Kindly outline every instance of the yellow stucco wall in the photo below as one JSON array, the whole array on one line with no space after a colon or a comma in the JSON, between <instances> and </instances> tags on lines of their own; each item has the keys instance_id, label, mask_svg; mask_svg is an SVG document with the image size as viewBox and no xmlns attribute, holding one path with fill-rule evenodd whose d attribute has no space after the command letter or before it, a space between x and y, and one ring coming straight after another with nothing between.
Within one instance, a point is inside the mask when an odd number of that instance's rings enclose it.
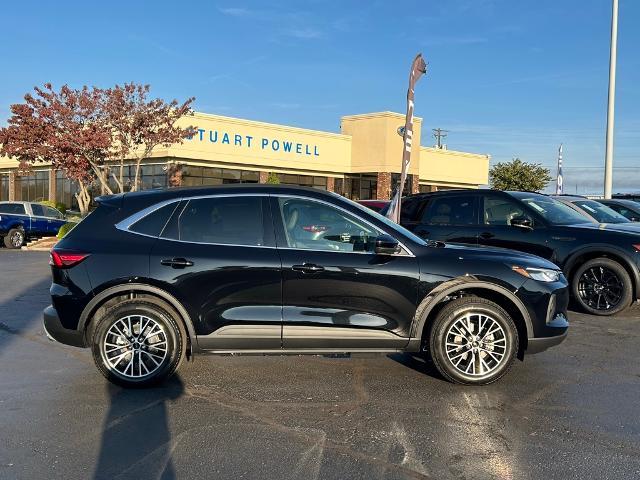
<instances>
[{"instance_id":1,"label":"yellow stucco wall","mask_svg":"<svg viewBox=\"0 0 640 480\"><path fill-rule=\"evenodd\" d=\"M429 147L420 147L420 162L419 175L420 183L447 186L473 187L488 184L489 155L484 155L440 149Z\"/></svg>"},{"instance_id":2,"label":"yellow stucco wall","mask_svg":"<svg viewBox=\"0 0 640 480\"><path fill-rule=\"evenodd\" d=\"M357 173L400 172L403 146L403 139L397 132L399 126L404 126L404 115L392 112L375 113L345 116L341 120L341 134L318 131L209 114L197 113L180 121L183 126L191 125L198 128L196 135L182 144L154 150L153 158L173 158L194 164L238 169L272 171L340 177L344 174ZM488 183L489 156L420 146L422 119L415 117L414 122L414 133L411 165L409 173L419 175L420 183L447 186L475 187ZM11 159L0 157L0 169L16 168L17 162Z\"/></svg>"},{"instance_id":3,"label":"yellow stucco wall","mask_svg":"<svg viewBox=\"0 0 640 480\"><path fill-rule=\"evenodd\" d=\"M344 116L341 123L341 132L352 137L351 168L351 173L380 172L401 172L401 163L403 151L403 139L398 133L398 128L405 125L405 115L393 112L381 112L368 114ZM422 119L414 116L413 143L409 174L418 174L419 168L420 144Z\"/></svg>"}]
</instances>

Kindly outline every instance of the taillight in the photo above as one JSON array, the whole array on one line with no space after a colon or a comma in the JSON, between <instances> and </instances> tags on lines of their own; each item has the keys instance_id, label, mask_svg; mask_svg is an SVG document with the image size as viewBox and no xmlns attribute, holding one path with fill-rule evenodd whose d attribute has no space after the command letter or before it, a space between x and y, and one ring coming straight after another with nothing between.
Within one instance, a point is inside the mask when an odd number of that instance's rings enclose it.
<instances>
[{"instance_id":1,"label":"taillight","mask_svg":"<svg viewBox=\"0 0 640 480\"><path fill-rule=\"evenodd\" d=\"M636 252L640 252L640 244L634 244L633 247L636 251Z\"/></svg>"},{"instance_id":2,"label":"taillight","mask_svg":"<svg viewBox=\"0 0 640 480\"><path fill-rule=\"evenodd\" d=\"M50 253L50 259L49 264L56 267L63 268L68 268L77 265L90 255L88 253L74 252L59 250L52 249Z\"/></svg>"},{"instance_id":3,"label":"taillight","mask_svg":"<svg viewBox=\"0 0 640 480\"><path fill-rule=\"evenodd\" d=\"M327 231L329 227L322 225L311 225L307 226L302 226L303 230L314 233L319 233Z\"/></svg>"}]
</instances>

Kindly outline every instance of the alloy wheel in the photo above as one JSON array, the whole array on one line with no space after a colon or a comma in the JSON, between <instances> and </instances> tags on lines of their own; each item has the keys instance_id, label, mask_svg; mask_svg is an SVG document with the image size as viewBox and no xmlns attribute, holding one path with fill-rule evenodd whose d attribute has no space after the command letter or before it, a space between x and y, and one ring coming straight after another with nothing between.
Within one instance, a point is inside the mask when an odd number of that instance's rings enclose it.
<instances>
[{"instance_id":1,"label":"alloy wheel","mask_svg":"<svg viewBox=\"0 0 640 480\"><path fill-rule=\"evenodd\" d=\"M11 237L11 243L14 248L18 248L22 246L24 239L23 234L19 231L15 231Z\"/></svg>"},{"instance_id":2,"label":"alloy wheel","mask_svg":"<svg viewBox=\"0 0 640 480\"><path fill-rule=\"evenodd\" d=\"M113 323L107 332L102 343L102 355L107 364L115 371L124 377L138 379L152 375L160 368L167 356L168 350L167 335L163 326L152 318L144 315L131 315L122 318Z\"/></svg>"},{"instance_id":3,"label":"alloy wheel","mask_svg":"<svg viewBox=\"0 0 640 480\"><path fill-rule=\"evenodd\" d=\"M487 315L479 313L468 313L455 320L448 329L445 338L445 347L447 358L454 367L464 375L477 377L487 375L496 370L504 361L507 349L507 339L503 327L494 319Z\"/></svg>"},{"instance_id":4,"label":"alloy wheel","mask_svg":"<svg viewBox=\"0 0 640 480\"><path fill-rule=\"evenodd\" d=\"M623 297L624 284L621 278L612 270L604 266L600 266L596 265L584 271L579 280L578 287L578 293L584 304L596 310L606 311L617 306Z\"/></svg>"}]
</instances>

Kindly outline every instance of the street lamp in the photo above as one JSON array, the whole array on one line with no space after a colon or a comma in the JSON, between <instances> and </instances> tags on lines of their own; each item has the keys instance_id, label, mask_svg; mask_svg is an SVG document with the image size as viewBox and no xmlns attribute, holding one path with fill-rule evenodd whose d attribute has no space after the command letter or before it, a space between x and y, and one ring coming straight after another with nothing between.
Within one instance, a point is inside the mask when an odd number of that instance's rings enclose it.
<instances>
[{"instance_id":1,"label":"street lamp","mask_svg":"<svg viewBox=\"0 0 640 480\"><path fill-rule=\"evenodd\" d=\"M604 193L605 199L610 199L612 195L614 132L615 84L616 80L617 42L618 6L618 0L613 0L612 13L611 33L610 54L609 79L607 118L606 143L605 166Z\"/></svg>"}]
</instances>

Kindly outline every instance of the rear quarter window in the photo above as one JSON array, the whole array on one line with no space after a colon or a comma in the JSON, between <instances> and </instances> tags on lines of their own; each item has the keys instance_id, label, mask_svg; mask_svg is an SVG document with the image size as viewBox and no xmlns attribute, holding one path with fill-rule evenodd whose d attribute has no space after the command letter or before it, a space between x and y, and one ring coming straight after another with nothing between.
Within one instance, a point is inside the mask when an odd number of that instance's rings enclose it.
<instances>
[{"instance_id":1,"label":"rear quarter window","mask_svg":"<svg viewBox=\"0 0 640 480\"><path fill-rule=\"evenodd\" d=\"M166 224L178 205L179 202L174 202L161 207L150 213L129 227L130 231L142 234L156 237L160 235Z\"/></svg>"}]
</instances>

